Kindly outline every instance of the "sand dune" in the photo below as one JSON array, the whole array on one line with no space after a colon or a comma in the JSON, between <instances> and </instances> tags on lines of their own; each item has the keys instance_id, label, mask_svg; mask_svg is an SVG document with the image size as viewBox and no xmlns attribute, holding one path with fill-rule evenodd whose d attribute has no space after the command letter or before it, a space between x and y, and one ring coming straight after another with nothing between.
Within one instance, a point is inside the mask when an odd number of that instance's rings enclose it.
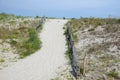
<instances>
[{"instance_id":1,"label":"sand dune","mask_svg":"<svg viewBox=\"0 0 120 80\"><path fill-rule=\"evenodd\" d=\"M45 23L43 27L44 27L42 33L41 31L40 37L42 41L42 48L34 54L26 58L19 61L12 66L5 68L2 70L0 70L0 80L49 80L55 76L57 71L63 70L62 69L67 63L67 61L65 57L66 46L65 45L66 41L65 40L65 36L63 34L64 32L63 27L67 20L57 19L48 19Z\"/></svg>"}]
</instances>

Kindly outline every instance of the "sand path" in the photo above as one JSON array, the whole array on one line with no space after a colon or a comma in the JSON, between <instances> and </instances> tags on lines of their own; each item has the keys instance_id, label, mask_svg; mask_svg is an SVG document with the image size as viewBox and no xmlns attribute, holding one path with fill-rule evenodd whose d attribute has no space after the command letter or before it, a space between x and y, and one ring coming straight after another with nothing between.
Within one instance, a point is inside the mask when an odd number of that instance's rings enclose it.
<instances>
[{"instance_id":1,"label":"sand path","mask_svg":"<svg viewBox=\"0 0 120 80\"><path fill-rule=\"evenodd\" d=\"M57 71L58 71L67 64L67 61L65 57L66 46L65 45L66 41L65 40L65 36L63 34L64 32L63 27L67 20L54 19L50 19L46 21L43 27L44 27L40 35L40 37L42 41L42 48L34 54L26 58L19 61L13 65L9 67L5 68L2 70L0 70L0 80L49 80L55 76Z\"/></svg>"}]
</instances>

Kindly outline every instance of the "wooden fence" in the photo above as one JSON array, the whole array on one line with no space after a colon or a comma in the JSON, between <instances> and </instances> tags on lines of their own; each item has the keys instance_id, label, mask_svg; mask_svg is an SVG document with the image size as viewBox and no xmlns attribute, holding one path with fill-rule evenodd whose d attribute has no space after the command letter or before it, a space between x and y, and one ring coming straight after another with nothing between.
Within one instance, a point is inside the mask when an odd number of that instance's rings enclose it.
<instances>
[{"instance_id":1,"label":"wooden fence","mask_svg":"<svg viewBox=\"0 0 120 80\"><path fill-rule=\"evenodd\" d=\"M46 17L41 17L43 18L40 18L38 26L36 27L36 31L40 30L38 29L41 28L42 28L42 26L44 23L46 19Z\"/></svg>"},{"instance_id":2,"label":"wooden fence","mask_svg":"<svg viewBox=\"0 0 120 80\"><path fill-rule=\"evenodd\" d=\"M80 65L77 58L76 47L75 49L73 37L71 31L70 25L67 26L66 35L68 43L68 47L70 51L71 57L71 62L72 68L74 75L76 78L77 79L81 78L80 77Z\"/></svg>"}]
</instances>

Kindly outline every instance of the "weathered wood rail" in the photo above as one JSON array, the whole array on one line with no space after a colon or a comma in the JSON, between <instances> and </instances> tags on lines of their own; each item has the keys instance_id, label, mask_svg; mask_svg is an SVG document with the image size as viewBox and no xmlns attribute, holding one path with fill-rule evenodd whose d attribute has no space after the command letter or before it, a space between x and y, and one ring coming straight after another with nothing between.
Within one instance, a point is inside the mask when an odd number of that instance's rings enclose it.
<instances>
[{"instance_id":1,"label":"weathered wood rail","mask_svg":"<svg viewBox=\"0 0 120 80\"><path fill-rule=\"evenodd\" d=\"M68 25L66 31L66 36L68 43L68 49L70 50L71 58L71 63L73 72L76 79L79 79L80 77L80 67L77 57L76 49L74 45L74 42L73 37L71 31L70 25Z\"/></svg>"},{"instance_id":2,"label":"weathered wood rail","mask_svg":"<svg viewBox=\"0 0 120 80\"><path fill-rule=\"evenodd\" d=\"M38 29L41 28L42 28L42 26L44 23L46 19L46 17L41 17L43 18L40 18L38 26L36 27L36 31L40 30Z\"/></svg>"}]
</instances>

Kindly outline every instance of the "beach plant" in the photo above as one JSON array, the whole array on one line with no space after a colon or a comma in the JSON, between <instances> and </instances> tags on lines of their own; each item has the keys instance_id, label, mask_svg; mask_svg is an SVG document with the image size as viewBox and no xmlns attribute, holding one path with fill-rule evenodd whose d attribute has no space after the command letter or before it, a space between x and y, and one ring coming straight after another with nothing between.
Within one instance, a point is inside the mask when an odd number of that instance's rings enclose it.
<instances>
[{"instance_id":1,"label":"beach plant","mask_svg":"<svg viewBox=\"0 0 120 80\"><path fill-rule=\"evenodd\" d=\"M117 72L113 70L111 71L110 71L106 74L110 77L117 77L118 76L118 72Z\"/></svg>"},{"instance_id":2,"label":"beach plant","mask_svg":"<svg viewBox=\"0 0 120 80\"><path fill-rule=\"evenodd\" d=\"M23 58L33 53L39 49L40 49L41 45L40 47L41 44L41 41L39 39L38 34L35 30L34 28L29 28L28 33L29 31L29 38L26 42L25 40L25 44L24 42L22 46L24 47L25 51L24 51L20 54L20 58Z\"/></svg>"},{"instance_id":3,"label":"beach plant","mask_svg":"<svg viewBox=\"0 0 120 80\"><path fill-rule=\"evenodd\" d=\"M5 60L1 58L0 61L0 63L5 62Z\"/></svg>"},{"instance_id":4,"label":"beach plant","mask_svg":"<svg viewBox=\"0 0 120 80\"><path fill-rule=\"evenodd\" d=\"M36 19L31 22L30 20L26 20L24 19L28 17L18 16L16 16L2 13L1 15L0 13L0 19L2 19L1 22L4 18L5 19L5 23L2 25L7 24L9 24L11 28L12 29L8 30L8 27L1 27L0 25L0 39L8 40L8 42L11 46L11 47L17 51L14 52L20 55L20 58L24 58L28 56L29 55L33 54L35 52L39 49L40 49L41 45L41 41L40 41L38 33L42 30L42 23L41 21L40 25L38 20L39 19L33 18ZM37 26L35 25L39 25L38 27L39 27L36 31L36 28ZM21 21L19 23L19 20L23 20ZM16 24L17 26L17 28L13 26L16 26ZM18 26L17 24L18 24L19 24ZM32 26L29 26L30 25Z\"/></svg>"}]
</instances>

